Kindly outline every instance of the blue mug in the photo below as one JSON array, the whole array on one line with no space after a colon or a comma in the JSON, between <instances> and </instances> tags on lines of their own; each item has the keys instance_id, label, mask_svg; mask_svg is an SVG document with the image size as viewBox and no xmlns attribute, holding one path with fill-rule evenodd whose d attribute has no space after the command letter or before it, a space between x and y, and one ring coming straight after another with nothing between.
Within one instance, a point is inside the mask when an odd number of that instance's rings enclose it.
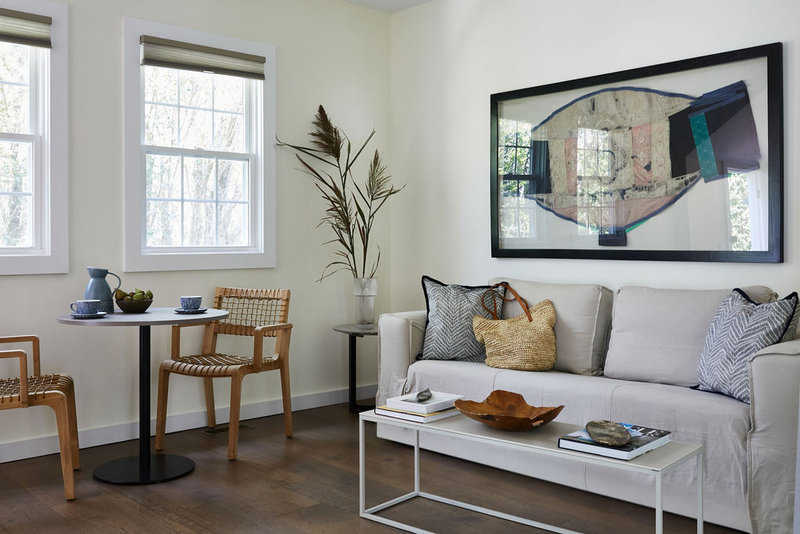
<instances>
[{"instance_id":1,"label":"blue mug","mask_svg":"<svg viewBox=\"0 0 800 534\"><path fill-rule=\"evenodd\" d=\"M200 308L202 300L202 296L181 296L180 299L181 308L185 310L196 310Z\"/></svg>"},{"instance_id":2,"label":"blue mug","mask_svg":"<svg viewBox=\"0 0 800 534\"><path fill-rule=\"evenodd\" d=\"M70 308L74 313L82 315L96 315L99 311L100 306L101 302L99 299L86 299L84 300L79 300L71 303Z\"/></svg>"}]
</instances>

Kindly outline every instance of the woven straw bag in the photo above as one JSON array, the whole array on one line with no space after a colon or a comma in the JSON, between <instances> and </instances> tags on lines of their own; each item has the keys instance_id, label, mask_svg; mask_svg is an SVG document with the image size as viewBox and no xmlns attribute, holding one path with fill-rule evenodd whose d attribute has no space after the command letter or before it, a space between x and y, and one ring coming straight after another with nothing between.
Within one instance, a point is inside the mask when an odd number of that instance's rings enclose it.
<instances>
[{"instance_id":1,"label":"woven straw bag","mask_svg":"<svg viewBox=\"0 0 800 534\"><path fill-rule=\"evenodd\" d=\"M485 345L487 357L485 361L486 365L497 368L533 371L546 371L552 369L556 361L556 340L554 330L556 315L554 307L550 300L544 300L532 307L507 284L501 283L508 293L513 294L514 299L505 299L492 289L488 290L484 295L484 307L491 312L495 320L477 316L473 317L473 329L477 340ZM517 300L525 313L517 317L505 320L498 319L496 300L498 297L506 301ZM485 304L490 298L491 308Z\"/></svg>"}]
</instances>

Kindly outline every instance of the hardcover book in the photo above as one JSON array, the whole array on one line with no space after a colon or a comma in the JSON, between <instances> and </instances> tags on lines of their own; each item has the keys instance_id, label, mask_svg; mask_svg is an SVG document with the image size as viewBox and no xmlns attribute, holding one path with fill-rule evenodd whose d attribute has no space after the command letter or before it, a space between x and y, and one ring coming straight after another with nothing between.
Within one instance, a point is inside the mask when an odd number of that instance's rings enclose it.
<instances>
[{"instance_id":1,"label":"hardcover book","mask_svg":"<svg viewBox=\"0 0 800 534\"><path fill-rule=\"evenodd\" d=\"M426 423L442 419L456 415L460 413L454 406L447 409L427 414L421 414L394 409L387 406L380 406L375 408L375 412L377 415L381 415L398 418L415 422Z\"/></svg>"},{"instance_id":2,"label":"hardcover book","mask_svg":"<svg viewBox=\"0 0 800 534\"><path fill-rule=\"evenodd\" d=\"M637 425L621 423L631 435L632 439L627 445L619 446L604 445L593 440L584 427L561 437L558 442L558 447L625 460L631 460L670 441L671 432Z\"/></svg>"},{"instance_id":3,"label":"hardcover book","mask_svg":"<svg viewBox=\"0 0 800 534\"><path fill-rule=\"evenodd\" d=\"M423 401L418 401L416 392L407 394L400 396L387 399L387 407L390 408L418 414L427 414L444 410L453 407L455 400L463 398L463 395L458 395L432 391L430 399Z\"/></svg>"}]
</instances>

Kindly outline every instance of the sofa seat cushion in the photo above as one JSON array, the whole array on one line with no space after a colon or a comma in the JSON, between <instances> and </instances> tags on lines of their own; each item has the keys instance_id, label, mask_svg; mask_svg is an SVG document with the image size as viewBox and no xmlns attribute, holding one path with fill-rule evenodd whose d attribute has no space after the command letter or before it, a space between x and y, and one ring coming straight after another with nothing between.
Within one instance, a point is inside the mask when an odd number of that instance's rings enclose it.
<instances>
[{"instance_id":1,"label":"sofa seat cushion","mask_svg":"<svg viewBox=\"0 0 800 534\"><path fill-rule=\"evenodd\" d=\"M611 403L616 389L626 382L613 379L552 371L544 373L534 373L508 370L498 374L495 380L495 388L517 392L523 395L529 404L537 406L566 406L556 419L560 422L579 425L584 425L587 421L595 419L609 419L611 414Z\"/></svg>"},{"instance_id":2,"label":"sofa seat cushion","mask_svg":"<svg viewBox=\"0 0 800 534\"><path fill-rule=\"evenodd\" d=\"M611 333L604 371L605 376L618 379L644 381L691 387L699 384L697 372L707 332L719 305L732 289L704 290L686 290L625 286L618 291L614 305ZM754 301L761 302L769 295L773 295L771 290L762 286L744 288Z\"/></svg>"},{"instance_id":3,"label":"sofa seat cushion","mask_svg":"<svg viewBox=\"0 0 800 534\"><path fill-rule=\"evenodd\" d=\"M491 368L480 362L445 361L435 360L420 360L409 366L407 379L404 388L405 393L420 391L429 388L433 391L462 395L468 400L483 400L493 391L495 378L500 369Z\"/></svg>"},{"instance_id":4,"label":"sofa seat cushion","mask_svg":"<svg viewBox=\"0 0 800 534\"><path fill-rule=\"evenodd\" d=\"M513 279L496 278L489 281L493 284L505 280L531 305L548 299L552 302L556 312L556 321L554 329L556 337L556 357L555 370L586 375L602 375L603 363L612 306L612 294L610 290L600 285L586 284L557 284L533 282ZM503 307L503 318L509 319L520 314L520 307L515 303L509 303Z\"/></svg>"},{"instance_id":5,"label":"sofa seat cushion","mask_svg":"<svg viewBox=\"0 0 800 534\"><path fill-rule=\"evenodd\" d=\"M611 401L614 390L626 382L605 378L553 371L536 373L532 372L491 368L481 363L470 362L436 361L417 361L410 366L405 391L410 392L425 389L463 395L468 400L483 401L493 390L502 389L522 394L529 404L537 406L557 406L564 403L565 407L558 417L558 421L581 425L592 419L608 419L611 412Z\"/></svg>"},{"instance_id":6,"label":"sofa seat cushion","mask_svg":"<svg viewBox=\"0 0 800 534\"><path fill-rule=\"evenodd\" d=\"M704 445L704 494L709 495L713 494L715 503L747 502L747 436L751 429L749 405L726 396L678 386L629 382L615 390L612 402L610 415L612 420L629 422L672 431L672 440ZM694 462L689 462L667 475L665 481L678 480L693 490L696 478ZM738 517L729 517L727 522L748 524L748 509L744 506L737 510ZM693 491L687 491L685 509L692 510ZM632 498L636 495L622 495L622 498ZM714 517L723 511L714 510Z\"/></svg>"}]
</instances>

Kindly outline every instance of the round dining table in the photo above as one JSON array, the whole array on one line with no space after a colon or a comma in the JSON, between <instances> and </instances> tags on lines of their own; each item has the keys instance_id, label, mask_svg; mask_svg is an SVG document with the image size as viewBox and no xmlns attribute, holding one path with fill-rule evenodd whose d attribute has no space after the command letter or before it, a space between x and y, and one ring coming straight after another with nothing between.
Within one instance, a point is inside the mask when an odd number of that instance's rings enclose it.
<instances>
[{"instance_id":1,"label":"round dining table","mask_svg":"<svg viewBox=\"0 0 800 534\"><path fill-rule=\"evenodd\" d=\"M140 485L161 482L181 477L193 471L195 462L183 456L168 454L152 454L150 447L150 398L151 394L150 359L151 349L150 326L201 323L205 323L222 319L228 316L228 310L209 309L201 313L190 314L179 313L173 308L157 308L149 308L145 313L124 313L116 311L94 319L75 318L70 314L62 315L57 318L58 323L80 326L107 327L139 326L139 456L119 458L100 465L94 470L94 477L99 480L113 484Z\"/></svg>"}]
</instances>

